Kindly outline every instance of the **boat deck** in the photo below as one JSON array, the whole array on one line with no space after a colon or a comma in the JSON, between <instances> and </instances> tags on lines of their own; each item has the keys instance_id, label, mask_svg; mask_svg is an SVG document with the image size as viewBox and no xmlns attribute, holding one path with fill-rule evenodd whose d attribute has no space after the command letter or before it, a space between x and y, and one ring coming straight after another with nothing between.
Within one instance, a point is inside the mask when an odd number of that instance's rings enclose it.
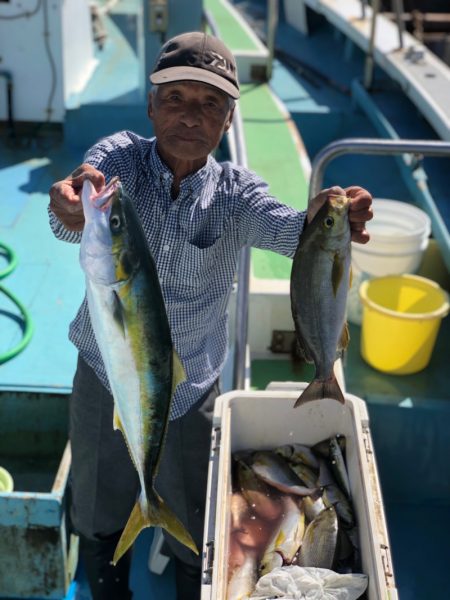
<instances>
[{"instance_id":1,"label":"boat deck","mask_svg":"<svg viewBox=\"0 0 450 600\"><path fill-rule=\"evenodd\" d=\"M1 142L0 163L0 241L7 245L16 253L18 262L16 269L6 278L1 281L3 287L11 291L26 307L30 315L34 331L28 347L12 360L0 365L0 389L38 391L70 392L76 357L75 350L67 339L68 325L82 300L84 283L84 277L78 265L78 247L58 241L52 236L48 223L47 206L49 201L48 190L53 182L64 177L79 162L81 157L58 143L48 149L18 149L9 147L3 138ZM1 321L0 356L20 342L22 334L20 314L5 294L0 294L0 317ZM6 266L6 256L2 253L0 257L0 270Z\"/></svg>"}]
</instances>

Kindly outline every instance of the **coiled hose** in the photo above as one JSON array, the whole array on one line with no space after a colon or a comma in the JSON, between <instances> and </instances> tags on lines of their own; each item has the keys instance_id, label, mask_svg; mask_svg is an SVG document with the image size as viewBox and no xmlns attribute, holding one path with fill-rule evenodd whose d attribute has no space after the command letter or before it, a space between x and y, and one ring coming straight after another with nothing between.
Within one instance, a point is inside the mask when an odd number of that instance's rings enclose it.
<instances>
[{"instance_id":1,"label":"coiled hose","mask_svg":"<svg viewBox=\"0 0 450 600\"><path fill-rule=\"evenodd\" d=\"M21 341L15 346L0 355L0 364L4 363L20 353L27 345L30 341L33 331L33 324L29 313L25 307L13 293L2 285L0 285L0 292L6 296L16 305L20 312L23 322L23 335ZM10 246L9 246L0 241L0 253L6 255L7 264L4 270L0 271L0 280L8 276L17 266L17 256Z\"/></svg>"}]
</instances>

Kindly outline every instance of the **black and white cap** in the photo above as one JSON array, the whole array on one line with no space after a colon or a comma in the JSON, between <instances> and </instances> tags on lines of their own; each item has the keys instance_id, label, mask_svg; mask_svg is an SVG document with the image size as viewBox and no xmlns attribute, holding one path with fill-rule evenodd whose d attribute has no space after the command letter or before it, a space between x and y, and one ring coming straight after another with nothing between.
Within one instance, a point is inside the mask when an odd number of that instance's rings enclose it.
<instances>
[{"instance_id":1,"label":"black and white cap","mask_svg":"<svg viewBox=\"0 0 450 600\"><path fill-rule=\"evenodd\" d=\"M235 58L228 48L217 38L202 32L189 32L177 36L167 41L162 47L149 80L155 85L178 81L197 81L216 87L235 99L239 99L239 88Z\"/></svg>"}]
</instances>

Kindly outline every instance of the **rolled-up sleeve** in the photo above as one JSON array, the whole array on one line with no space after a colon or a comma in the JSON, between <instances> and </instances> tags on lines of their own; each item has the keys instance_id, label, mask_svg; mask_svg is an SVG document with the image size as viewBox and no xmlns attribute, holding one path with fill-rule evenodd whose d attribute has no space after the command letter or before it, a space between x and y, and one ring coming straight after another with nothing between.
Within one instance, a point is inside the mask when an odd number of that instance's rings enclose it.
<instances>
[{"instance_id":1,"label":"rolled-up sleeve","mask_svg":"<svg viewBox=\"0 0 450 600\"><path fill-rule=\"evenodd\" d=\"M306 211L298 211L280 202L268 193L268 185L255 175L239 190L239 199L237 203L236 216L241 242L262 249L268 249L285 256L294 257L300 236L304 228L306 219Z\"/></svg>"},{"instance_id":2,"label":"rolled-up sleeve","mask_svg":"<svg viewBox=\"0 0 450 600\"><path fill-rule=\"evenodd\" d=\"M57 239L70 243L80 243L81 239L82 233L81 231L72 231L66 228L60 220L56 216L48 205L48 211L50 228Z\"/></svg>"},{"instance_id":3,"label":"rolled-up sleeve","mask_svg":"<svg viewBox=\"0 0 450 600\"><path fill-rule=\"evenodd\" d=\"M128 188L131 177L130 173L134 172L131 162L135 159L132 141L129 136L128 132L122 132L101 140L87 151L82 162L89 164L103 173L107 182L113 177L118 175L122 181L128 181L127 189ZM57 239L71 243L79 243L81 240L82 232L69 231L48 206L48 211L50 228Z\"/></svg>"}]
</instances>

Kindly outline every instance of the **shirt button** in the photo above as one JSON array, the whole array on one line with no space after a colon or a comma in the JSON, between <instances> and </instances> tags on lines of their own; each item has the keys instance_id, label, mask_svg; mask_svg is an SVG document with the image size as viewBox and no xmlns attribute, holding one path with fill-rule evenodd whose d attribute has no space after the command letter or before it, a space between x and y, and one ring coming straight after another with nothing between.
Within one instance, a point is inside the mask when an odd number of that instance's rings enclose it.
<instances>
[{"instance_id":1,"label":"shirt button","mask_svg":"<svg viewBox=\"0 0 450 600\"><path fill-rule=\"evenodd\" d=\"M166 253L170 248L171 247L167 244L166 243L163 247L163 249Z\"/></svg>"}]
</instances>

